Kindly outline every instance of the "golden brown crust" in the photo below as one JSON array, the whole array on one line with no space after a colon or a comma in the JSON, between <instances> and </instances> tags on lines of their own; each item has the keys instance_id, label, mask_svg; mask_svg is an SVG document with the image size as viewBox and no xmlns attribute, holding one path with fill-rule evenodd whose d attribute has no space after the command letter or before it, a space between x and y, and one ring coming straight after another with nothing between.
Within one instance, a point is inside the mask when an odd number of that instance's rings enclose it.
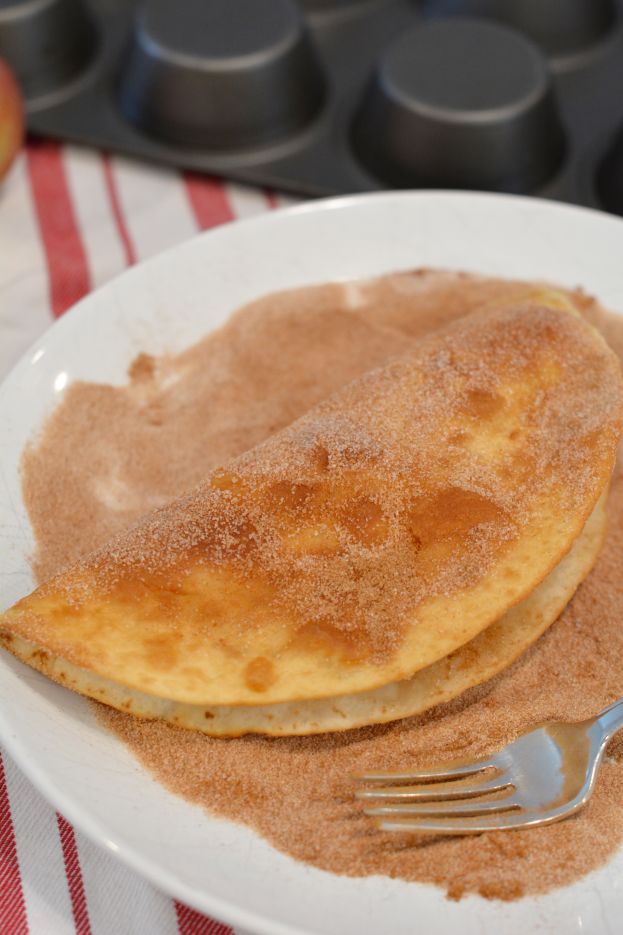
<instances>
[{"instance_id":1,"label":"golden brown crust","mask_svg":"<svg viewBox=\"0 0 623 935\"><path fill-rule=\"evenodd\" d=\"M473 315L426 340L418 350L352 383L284 431L232 462L189 496L164 509L101 552L48 583L5 615L2 627L58 657L145 693L193 704L266 704L362 691L405 678L467 642L535 588L569 550L608 481L621 428L623 395L619 363L593 329L548 299L548 306L536 303Z\"/></svg>"},{"instance_id":2,"label":"golden brown crust","mask_svg":"<svg viewBox=\"0 0 623 935\"><path fill-rule=\"evenodd\" d=\"M606 532L606 496L602 496L569 554L530 595L464 646L406 680L361 693L330 698L271 705L205 707L172 702L131 690L67 663L10 634L0 632L0 644L19 658L61 685L137 717L162 720L175 726L215 736L235 737L250 733L278 736L299 736L345 730L360 726L383 723L417 714L450 700L469 688L488 680L508 666L546 631L562 611L595 562Z\"/></svg>"}]
</instances>

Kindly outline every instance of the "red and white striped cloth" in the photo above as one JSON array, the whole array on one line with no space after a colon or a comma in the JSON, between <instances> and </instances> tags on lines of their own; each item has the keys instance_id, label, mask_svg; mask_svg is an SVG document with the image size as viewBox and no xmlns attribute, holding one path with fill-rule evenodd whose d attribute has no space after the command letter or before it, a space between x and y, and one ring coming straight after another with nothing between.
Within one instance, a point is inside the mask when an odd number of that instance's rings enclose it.
<instances>
[{"instance_id":1,"label":"red and white striped cloth","mask_svg":"<svg viewBox=\"0 0 623 935\"><path fill-rule=\"evenodd\" d=\"M269 192L148 166L118 157L49 142L31 141L0 189L0 380L26 349L52 322L85 294L129 266L210 227L265 211L291 201ZM3 752L0 756L0 935L177 935L229 935L231 929L165 896L85 838L47 804Z\"/></svg>"}]
</instances>

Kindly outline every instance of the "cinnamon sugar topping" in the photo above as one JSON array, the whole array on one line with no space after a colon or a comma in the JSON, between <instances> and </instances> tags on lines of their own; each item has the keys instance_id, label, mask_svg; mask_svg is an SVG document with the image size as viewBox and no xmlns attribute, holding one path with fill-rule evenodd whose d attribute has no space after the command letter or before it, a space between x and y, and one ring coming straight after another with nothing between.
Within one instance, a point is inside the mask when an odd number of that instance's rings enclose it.
<instances>
[{"instance_id":1,"label":"cinnamon sugar topping","mask_svg":"<svg viewBox=\"0 0 623 935\"><path fill-rule=\"evenodd\" d=\"M547 485L552 472L565 480L560 509L572 508L590 482L590 440L604 420L604 375L577 365L579 349L561 317L541 307L530 330L517 327L513 303L533 300L535 286L425 271L388 277L365 284L317 287L266 298L238 312L226 327L178 357L155 360L143 354L132 365L127 388L75 383L23 460L24 493L37 538L36 572L43 578L121 532L146 513L200 482L210 470L239 456L202 485L200 501L187 499L182 535L165 508L115 551L116 561L139 546L145 569L160 573L181 554L209 543L211 559L233 564L243 576L250 563L263 572L287 606L305 607L308 621L298 637L317 643L341 641L344 655L387 651L397 637L396 619L418 600L417 589L429 575L440 593L472 580L514 534L515 524L527 506L520 489L500 485L498 474L511 465L485 463L471 440L470 420L495 419L505 404L494 377L500 359L518 375L550 341L564 342L567 398L562 399L554 380L535 402L543 434L527 449L521 436L511 440L520 469L538 485ZM508 671L450 704L393 725L311 738L216 740L100 708L100 719L124 739L160 781L176 792L223 815L249 823L287 853L326 869L353 875L380 873L442 884L454 898L471 891L506 900L566 883L605 860L623 836L623 771L614 745L590 807L575 819L535 831L490 834L471 839L420 842L377 833L353 805L350 776L354 771L478 755L500 746L537 720L586 717L623 693L616 662L623 654L623 594L618 584L623 543L623 479L619 470L612 483L610 536L596 568L552 630ZM426 374L403 358L392 364L392 383L373 382L375 420L349 389L307 418L303 414L347 382L424 342L432 349ZM445 449L452 464L452 484L439 492L435 517L421 509L431 462ZM448 512L465 517L469 550L457 549L451 529L434 561L425 562L431 522L438 532ZM397 406L392 387L425 379L429 387L421 420ZM605 315L592 300L576 292L573 301L623 350L623 323ZM499 304L488 334L473 342L473 318L455 324L466 312ZM247 678L259 693L272 681L271 661L260 656L248 667ZM394 487L396 498L377 499L369 484L358 488L353 467ZM319 509L327 475L343 492L331 515ZM243 453L302 415L296 435L289 428L257 452ZM420 578L403 573L418 555ZM438 423L445 429L431 438L424 426ZM278 504L279 530L266 518ZM315 776L315 795L308 796L308 775ZM473 348L458 364L457 347ZM458 429L447 418L449 405L456 412ZM425 334L454 321L447 333ZM555 465L542 452L557 450Z\"/></svg>"}]
</instances>

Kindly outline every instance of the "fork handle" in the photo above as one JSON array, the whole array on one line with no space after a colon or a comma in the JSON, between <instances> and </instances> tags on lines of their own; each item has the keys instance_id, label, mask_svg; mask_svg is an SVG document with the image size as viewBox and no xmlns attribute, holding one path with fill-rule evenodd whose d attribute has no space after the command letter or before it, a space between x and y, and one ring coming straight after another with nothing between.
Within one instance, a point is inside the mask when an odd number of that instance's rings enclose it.
<instances>
[{"instance_id":1,"label":"fork handle","mask_svg":"<svg viewBox=\"0 0 623 935\"><path fill-rule=\"evenodd\" d=\"M606 708L596 716L595 721L602 730L604 742L609 739L619 730L623 727L623 699L621 699Z\"/></svg>"}]
</instances>

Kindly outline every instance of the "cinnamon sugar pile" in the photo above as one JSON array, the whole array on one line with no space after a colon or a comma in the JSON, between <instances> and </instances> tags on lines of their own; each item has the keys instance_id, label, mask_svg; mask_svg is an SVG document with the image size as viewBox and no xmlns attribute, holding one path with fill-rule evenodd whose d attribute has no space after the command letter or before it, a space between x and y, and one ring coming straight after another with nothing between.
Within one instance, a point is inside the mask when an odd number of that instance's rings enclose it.
<instances>
[{"instance_id":1,"label":"cinnamon sugar pile","mask_svg":"<svg viewBox=\"0 0 623 935\"><path fill-rule=\"evenodd\" d=\"M480 755L507 742L527 726L548 718L584 718L623 694L623 590L619 580L623 548L623 476L617 470L609 505L610 533L597 565L561 618L531 651L498 678L427 714L392 725L312 738L215 740L100 708L101 720L122 737L161 782L188 799L234 819L247 822L285 852L330 871L354 875L378 873L442 884L454 898L471 891L506 900L566 883L606 860L623 836L623 770L615 756L604 765L594 800L577 818L537 831L489 834L469 839L415 841L377 833L352 803L352 771ZM39 438L24 455L24 494L37 537L36 573L41 579L96 547L152 509L195 485L215 466L244 451L287 424L354 377L409 349L422 335L482 305L519 302L535 290L532 286L428 271L387 277L371 283L318 287L263 299L237 313L226 327L178 357L156 360L144 354L133 363L128 388L73 384ZM591 300L578 294L574 297L620 353L623 349L623 321L606 316ZM357 450L378 456L379 438L352 439L341 455L350 459ZM310 428L310 451L335 450ZM343 426L333 439L349 437Z\"/></svg>"}]
</instances>

